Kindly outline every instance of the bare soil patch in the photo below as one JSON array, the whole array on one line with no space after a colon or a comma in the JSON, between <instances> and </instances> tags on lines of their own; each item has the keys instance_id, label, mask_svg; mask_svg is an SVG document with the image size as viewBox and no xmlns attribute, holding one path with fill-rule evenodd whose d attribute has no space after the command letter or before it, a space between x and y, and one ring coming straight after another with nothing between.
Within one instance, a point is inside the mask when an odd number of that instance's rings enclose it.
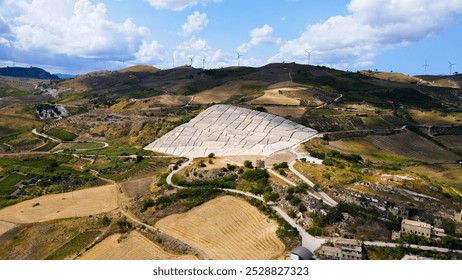
<instances>
[{"instance_id":1,"label":"bare soil patch","mask_svg":"<svg viewBox=\"0 0 462 280\"><path fill-rule=\"evenodd\" d=\"M198 258L191 255L177 255L166 252L137 231L131 231L128 236L122 236L119 234L115 234L108 237L78 258L82 260L177 260L181 259L186 260L193 260Z\"/></svg>"},{"instance_id":2,"label":"bare soil patch","mask_svg":"<svg viewBox=\"0 0 462 280\"><path fill-rule=\"evenodd\" d=\"M304 107L297 107L269 106L265 106L265 109L270 113L283 117L292 117L298 119L302 117L305 114L306 110Z\"/></svg>"},{"instance_id":3,"label":"bare soil patch","mask_svg":"<svg viewBox=\"0 0 462 280\"><path fill-rule=\"evenodd\" d=\"M154 178L150 177L148 178L143 178L141 179L128 181L121 184L122 189L124 194L129 197L134 197L138 196L143 195L150 191L151 187L156 183L158 182L158 180Z\"/></svg>"},{"instance_id":4,"label":"bare soil patch","mask_svg":"<svg viewBox=\"0 0 462 280\"><path fill-rule=\"evenodd\" d=\"M117 208L118 204L117 189L113 184L105 186L66 193L49 195L26 201L0 210L0 220L16 223L30 223L48 221L58 219L74 217L79 217L108 212Z\"/></svg>"},{"instance_id":5,"label":"bare soil patch","mask_svg":"<svg viewBox=\"0 0 462 280\"><path fill-rule=\"evenodd\" d=\"M231 196L223 196L210 201L183 214L172 215L159 221L156 225L160 230L190 245L203 251L212 259L275 259L280 257L285 251L285 245L277 238L276 231L278 227L276 222L271 220L245 201L239 199Z\"/></svg>"}]
</instances>

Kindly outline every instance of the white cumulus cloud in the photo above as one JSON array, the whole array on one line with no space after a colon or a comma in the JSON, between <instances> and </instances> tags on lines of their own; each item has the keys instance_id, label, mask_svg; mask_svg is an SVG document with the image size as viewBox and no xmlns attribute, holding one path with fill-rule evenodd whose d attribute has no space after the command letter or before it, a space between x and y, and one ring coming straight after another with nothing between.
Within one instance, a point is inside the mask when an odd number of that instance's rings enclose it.
<instances>
[{"instance_id":1,"label":"white cumulus cloud","mask_svg":"<svg viewBox=\"0 0 462 280\"><path fill-rule=\"evenodd\" d=\"M145 64L150 63L156 63L162 61L162 52L163 46L158 42L154 40L152 42L148 43L147 41L143 40L141 45L138 50L135 54L136 59L135 62L137 63L141 63Z\"/></svg>"},{"instance_id":2,"label":"white cumulus cloud","mask_svg":"<svg viewBox=\"0 0 462 280\"><path fill-rule=\"evenodd\" d=\"M220 67L225 64L225 55L221 49L213 49L207 41L203 39L199 38L192 38L179 44L174 51L173 56L176 62L176 65L186 64L190 65L190 58L194 59L192 65L195 67L203 67L203 58L206 62L204 67L208 68Z\"/></svg>"},{"instance_id":3,"label":"white cumulus cloud","mask_svg":"<svg viewBox=\"0 0 462 280\"><path fill-rule=\"evenodd\" d=\"M147 0L150 4L152 6L159 9L166 9L176 11L181 11L189 7L195 6L199 4L205 5L209 3L214 3L221 2L221 0Z\"/></svg>"},{"instance_id":4,"label":"white cumulus cloud","mask_svg":"<svg viewBox=\"0 0 462 280\"><path fill-rule=\"evenodd\" d=\"M372 64L375 56L384 50L405 44L412 43L437 34L446 28L454 19L456 15L462 13L462 0L435 1L431 0L351 0L347 6L349 14L334 16L321 23L309 26L301 36L282 45L278 54L269 61L294 59L292 60L301 60L306 59L306 50L313 51L311 58L314 63L323 64L339 67L346 67L350 66L359 67Z\"/></svg>"},{"instance_id":5,"label":"white cumulus cloud","mask_svg":"<svg viewBox=\"0 0 462 280\"><path fill-rule=\"evenodd\" d=\"M250 41L243 44L238 47L237 50L240 53L245 53L249 52L252 47L264 44L269 45L278 45L282 43L284 41L280 38L274 37L273 34L273 28L267 24L263 25L265 26L255 28L251 31L250 32L250 37L251 37Z\"/></svg>"},{"instance_id":6,"label":"white cumulus cloud","mask_svg":"<svg viewBox=\"0 0 462 280\"><path fill-rule=\"evenodd\" d=\"M13 44L17 49L26 51L31 50L39 50L48 51L54 54L82 57L99 57L114 58L120 56L126 56L136 52L143 39L149 32L148 28L136 25L132 20L128 19L120 23L110 21L106 15L106 7L103 3L93 4L88 0L36 0L32 1L16 1L9 6L15 8L17 15L12 17L10 27L14 40Z\"/></svg>"},{"instance_id":7,"label":"white cumulus cloud","mask_svg":"<svg viewBox=\"0 0 462 280\"><path fill-rule=\"evenodd\" d=\"M182 26L182 34L186 36L201 31L208 23L207 14L205 13L201 13L197 11L196 10L193 14L189 15L186 22Z\"/></svg>"}]
</instances>

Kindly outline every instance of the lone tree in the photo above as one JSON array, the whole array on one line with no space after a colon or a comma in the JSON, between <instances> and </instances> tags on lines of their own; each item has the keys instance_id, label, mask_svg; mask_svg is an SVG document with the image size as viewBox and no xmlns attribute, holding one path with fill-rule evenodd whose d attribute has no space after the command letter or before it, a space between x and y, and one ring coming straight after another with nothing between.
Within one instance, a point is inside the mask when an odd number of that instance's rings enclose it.
<instances>
[{"instance_id":1,"label":"lone tree","mask_svg":"<svg viewBox=\"0 0 462 280\"><path fill-rule=\"evenodd\" d=\"M251 161L247 160L244 162L244 166L248 168L253 169L253 165Z\"/></svg>"},{"instance_id":2,"label":"lone tree","mask_svg":"<svg viewBox=\"0 0 462 280\"><path fill-rule=\"evenodd\" d=\"M208 156L208 158L215 158L215 154L214 153L210 153Z\"/></svg>"}]
</instances>

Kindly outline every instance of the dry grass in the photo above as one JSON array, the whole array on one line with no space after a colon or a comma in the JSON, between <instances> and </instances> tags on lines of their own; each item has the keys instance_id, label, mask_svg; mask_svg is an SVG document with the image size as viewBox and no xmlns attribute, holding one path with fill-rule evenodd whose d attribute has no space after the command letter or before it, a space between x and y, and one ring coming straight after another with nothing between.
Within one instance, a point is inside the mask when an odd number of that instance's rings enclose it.
<instances>
[{"instance_id":1,"label":"dry grass","mask_svg":"<svg viewBox=\"0 0 462 280\"><path fill-rule=\"evenodd\" d=\"M196 95L192 103L193 104L203 104L218 103L222 103L226 101L235 96L238 96L243 94L242 88L246 86L265 86L264 82L258 81L239 81L235 82L231 82L202 92Z\"/></svg>"},{"instance_id":2,"label":"dry grass","mask_svg":"<svg viewBox=\"0 0 462 280\"><path fill-rule=\"evenodd\" d=\"M288 117L290 116L294 118L300 118L305 114L306 110L305 108L301 107L291 107L271 106L265 106L265 109L270 113L283 117Z\"/></svg>"},{"instance_id":3,"label":"dry grass","mask_svg":"<svg viewBox=\"0 0 462 280\"><path fill-rule=\"evenodd\" d=\"M80 217L108 212L117 208L118 204L117 189L113 184L105 186L66 193L49 195L37 198L20 203L0 210L0 220L16 223L30 223L48 221L58 219L74 217ZM34 207L38 203L40 204Z\"/></svg>"},{"instance_id":4,"label":"dry grass","mask_svg":"<svg viewBox=\"0 0 462 280\"><path fill-rule=\"evenodd\" d=\"M386 151L401 155L413 159L429 162L453 161L457 159L458 157L452 153L435 144L429 140L418 135L412 132L407 132L388 136L367 136L365 139L376 146Z\"/></svg>"},{"instance_id":5,"label":"dry grass","mask_svg":"<svg viewBox=\"0 0 462 280\"><path fill-rule=\"evenodd\" d=\"M150 177L148 178L143 178L135 180L130 180L122 183L121 186L124 194L132 198L141 195L143 195L149 192L153 186L157 185L158 179Z\"/></svg>"},{"instance_id":6,"label":"dry grass","mask_svg":"<svg viewBox=\"0 0 462 280\"><path fill-rule=\"evenodd\" d=\"M276 234L277 224L258 211L258 209L237 198L229 196L225 196L217 198L191 210L187 213L170 216L159 221L156 225L160 230L190 245L203 251L212 259L275 259L281 256L285 250L285 246L278 238Z\"/></svg>"},{"instance_id":7,"label":"dry grass","mask_svg":"<svg viewBox=\"0 0 462 280\"><path fill-rule=\"evenodd\" d=\"M247 103L251 105L284 105L299 106L300 104L300 99L289 97L284 94L285 92L299 91L299 89L287 88L280 88L278 89L266 90L264 95L248 102Z\"/></svg>"},{"instance_id":8,"label":"dry grass","mask_svg":"<svg viewBox=\"0 0 462 280\"><path fill-rule=\"evenodd\" d=\"M175 255L167 252L136 231L132 231L128 236L122 238L120 234L115 234L108 237L77 259L86 260L177 260L181 259L186 260L191 260L198 259L194 256L190 255Z\"/></svg>"},{"instance_id":9,"label":"dry grass","mask_svg":"<svg viewBox=\"0 0 462 280\"><path fill-rule=\"evenodd\" d=\"M462 113L458 116L452 115L442 115L441 113L437 112L428 111L410 110L410 113L412 117L417 123L429 125L460 125L462 121Z\"/></svg>"},{"instance_id":10,"label":"dry grass","mask_svg":"<svg viewBox=\"0 0 462 280\"><path fill-rule=\"evenodd\" d=\"M384 72L380 72L372 75L373 76L376 78L386 80L398 82L409 83L418 82L416 83L420 83L423 81L420 79L415 77L404 75L406 74L398 73L392 73Z\"/></svg>"},{"instance_id":11,"label":"dry grass","mask_svg":"<svg viewBox=\"0 0 462 280\"><path fill-rule=\"evenodd\" d=\"M151 66L145 65L137 65L129 67L119 70L118 72L122 73L129 72L144 72L155 73L160 71L159 69Z\"/></svg>"},{"instance_id":12,"label":"dry grass","mask_svg":"<svg viewBox=\"0 0 462 280\"><path fill-rule=\"evenodd\" d=\"M16 226L15 224L8 222L4 221L0 221L0 236L6 232L10 230Z\"/></svg>"},{"instance_id":13,"label":"dry grass","mask_svg":"<svg viewBox=\"0 0 462 280\"><path fill-rule=\"evenodd\" d=\"M165 94L167 95L162 95L150 98L140 99L133 101L128 101L124 100L112 106L111 110L115 112L122 112L128 110L145 110L149 109L162 107L167 106L167 107L174 106L183 106L187 104L191 101L192 97L190 96L181 96L169 95Z\"/></svg>"}]
</instances>

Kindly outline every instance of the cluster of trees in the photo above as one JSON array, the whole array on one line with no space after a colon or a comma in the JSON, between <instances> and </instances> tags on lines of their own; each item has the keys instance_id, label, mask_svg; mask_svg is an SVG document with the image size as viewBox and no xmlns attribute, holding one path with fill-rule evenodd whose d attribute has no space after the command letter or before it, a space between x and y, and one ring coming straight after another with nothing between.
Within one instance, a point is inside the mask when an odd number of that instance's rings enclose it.
<instances>
[{"instance_id":1,"label":"cluster of trees","mask_svg":"<svg viewBox=\"0 0 462 280\"><path fill-rule=\"evenodd\" d=\"M159 209L163 209L173 204L178 205L180 201L181 203L187 210L191 209L208 201L220 195L223 191L219 189L213 188L202 189L198 188L186 188L178 190L175 194L170 195L166 195L160 196L154 201L154 205L149 207L155 206ZM150 201L147 205L151 205Z\"/></svg>"},{"instance_id":2,"label":"cluster of trees","mask_svg":"<svg viewBox=\"0 0 462 280\"><path fill-rule=\"evenodd\" d=\"M362 161L363 160L361 156L357 154L347 154L334 150L332 150L326 153L324 151L313 149L309 149L308 151L312 157L313 157L324 160L331 159L337 159L344 160L350 163L358 163Z\"/></svg>"},{"instance_id":3,"label":"cluster of trees","mask_svg":"<svg viewBox=\"0 0 462 280\"><path fill-rule=\"evenodd\" d=\"M214 179L204 180L197 180L197 179L190 181L188 181L176 175L175 174L172 178L172 182L177 185L186 187L199 188L233 188L235 187L238 176L233 174L233 175L228 176Z\"/></svg>"}]
</instances>

